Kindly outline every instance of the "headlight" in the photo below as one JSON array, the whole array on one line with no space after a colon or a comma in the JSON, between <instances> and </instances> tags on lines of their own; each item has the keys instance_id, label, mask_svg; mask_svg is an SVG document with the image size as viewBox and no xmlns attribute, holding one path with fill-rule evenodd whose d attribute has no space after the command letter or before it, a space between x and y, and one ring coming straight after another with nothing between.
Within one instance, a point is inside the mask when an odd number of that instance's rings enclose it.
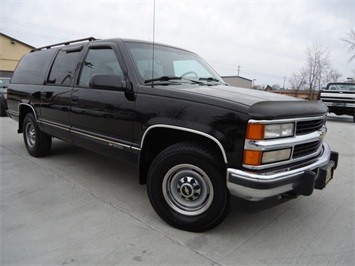
<instances>
[{"instance_id":1,"label":"headlight","mask_svg":"<svg viewBox=\"0 0 355 266\"><path fill-rule=\"evenodd\" d=\"M293 136L294 134L294 123L289 123L285 124L271 124L265 125L265 132L264 137L265 139L278 138Z\"/></svg>"},{"instance_id":2,"label":"headlight","mask_svg":"<svg viewBox=\"0 0 355 266\"><path fill-rule=\"evenodd\" d=\"M260 140L277 138L290 137L294 135L294 127L295 129L294 123L269 124L264 124L250 123L248 124L247 133L247 139L254 140Z\"/></svg>"}]
</instances>

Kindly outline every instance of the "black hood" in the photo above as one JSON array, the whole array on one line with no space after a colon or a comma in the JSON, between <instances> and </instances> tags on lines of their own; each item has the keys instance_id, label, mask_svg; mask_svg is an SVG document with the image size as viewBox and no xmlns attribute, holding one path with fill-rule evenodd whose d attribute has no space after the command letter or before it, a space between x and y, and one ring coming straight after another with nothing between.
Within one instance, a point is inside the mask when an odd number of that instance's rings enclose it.
<instances>
[{"instance_id":1,"label":"black hood","mask_svg":"<svg viewBox=\"0 0 355 266\"><path fill-rule=\"evenodd\" d=\"M324 115L327 111L327 107L323 105L318 101L308 101L284 95L262 91L222 85L218 86L202 86L194 85L185 87L179 86L172 86L164 87L165 90L169 91L173 90L176 94L183 98L187 97L191 100L235 110L240 112L241 111L247 114L252 118L257 119L277 119L297 117L304 117Z\"/></svg>"}]
</instances>

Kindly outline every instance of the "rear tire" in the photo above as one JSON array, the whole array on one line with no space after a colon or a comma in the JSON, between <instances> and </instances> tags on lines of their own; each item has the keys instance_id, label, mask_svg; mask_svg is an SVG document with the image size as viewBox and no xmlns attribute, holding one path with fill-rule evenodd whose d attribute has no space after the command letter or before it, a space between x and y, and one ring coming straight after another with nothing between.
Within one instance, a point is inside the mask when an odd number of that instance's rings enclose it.
<instances>
[{"instance_id":1,"label":"rear tire","mask_svg":"<svg viewBox=\"0 0 355 266\"><path fill-rule=\"evenodd\" d=\"M183 142L171 146L161 152L153 162L148 173L147 186L148 196L153 207L159 216L166 222L174 227L184 230L195 232L205 231L213 228L220 224L225 218L229 211L229 194L226 186L223 162L215 154L211 149L192 142Z\"/></svg>"},{"instance_id":2,"label":"rear tire","mask_svg":"<svg viewBox=\"0 0 355 266\"><path fill-rule=\"evenodd\" d=\"M35 119L33 114L32 113L28 113L25 117L23 124L23 132L24 142L27 150L29 154L35 157L42 157L46 155L50 152L52 141L52 137L46 134L40 130Z\"/></svg>"}]
</instances>

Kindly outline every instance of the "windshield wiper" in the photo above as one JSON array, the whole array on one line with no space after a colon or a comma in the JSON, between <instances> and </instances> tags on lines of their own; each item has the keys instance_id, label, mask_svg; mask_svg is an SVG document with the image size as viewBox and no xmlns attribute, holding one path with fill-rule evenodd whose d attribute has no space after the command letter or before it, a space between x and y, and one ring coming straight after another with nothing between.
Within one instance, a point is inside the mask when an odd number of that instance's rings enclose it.
<instances>
[{"instance_id":1,"label":"windshield wiper","mask_svg":"<svg viewBox=\"0 0 355 266\"><path fill-rule=\"evenodd\" d=\"M198 79L201 80L210 81L221 82L220 80L212 77L202 77Z\"/></svg>"},{"instance_id":2,"label":"windshield wiper","mask_svg":"<svg viewBox=\"0 0 355 266\"><path fill-rule=\"evenodd\" d=\"M173 76L162 76L158 78L149 79L144 81L145 84L156 81L160 81L164 82L167 81L180 80L184 80L194 83L198 84L203 85L203 82L198 81L184 78L183 77Z\"/></svg>"},{"instance_id":3,"label":"windshield wiper","mask_svg":"<svg viewBox=\"0 0 355 266\"><path fill-rule=\"evenodd\" d=\"M177 80L181 80L181 78L180 77L172 76L163 76L156 78L148 79L143 82L148 83L156 81L164 81L162 82L166 81Z\"/></svg>"}]
</instances>

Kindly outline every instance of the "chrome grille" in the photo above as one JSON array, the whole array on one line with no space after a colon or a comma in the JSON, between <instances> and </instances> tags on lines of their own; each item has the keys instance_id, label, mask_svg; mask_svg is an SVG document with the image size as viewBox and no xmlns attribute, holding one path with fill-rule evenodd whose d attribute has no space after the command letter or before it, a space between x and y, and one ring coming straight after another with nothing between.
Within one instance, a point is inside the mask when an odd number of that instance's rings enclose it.
<instances>
[{"instance_id":1,"label":"chrome grille","mask_svg":"<svg viewBox=\"0 0 355 266\"><path fill-rule=\"evenodd\" d=\"M322 128L322 127L325 123L325 118L323 119L319 119L302 121L298 121L297 124L296 131L296 135L299 135L311 133L318 130Z\"/></svg>"},{"instance_id":2,"label":"chrome grille","mask_svg":"<svg viewBox=\"0 0 355 266\"><path fill-rule=\"evenodd\" d=\"M321 141L316 141L312 142L303 144L296 145L294 148L293 157L294 159L306 156L314 153L317 152L320 147L322 143Z\"/></svg>"}]
</instances>

